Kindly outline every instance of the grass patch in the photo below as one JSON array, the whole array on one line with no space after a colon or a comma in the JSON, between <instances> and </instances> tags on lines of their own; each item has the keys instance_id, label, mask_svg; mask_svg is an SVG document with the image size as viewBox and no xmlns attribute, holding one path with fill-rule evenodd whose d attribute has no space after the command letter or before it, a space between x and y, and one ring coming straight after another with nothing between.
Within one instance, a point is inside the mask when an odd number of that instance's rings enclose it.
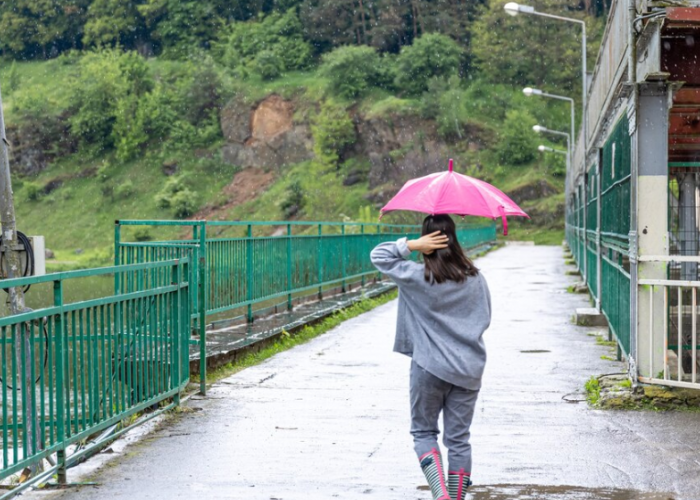
<instances>
[{"instance_id":1,"label":"grass patch","mask_svg":"<svg viewBox=\"0 0 700 500\"><path fill-rule=\"evenodd\" d=\"M398 291L394 290L376 297L363 299L350 306L340 310L314 324L307 325L292 333L284 331L278 340L257 352L248 354L238 361L224 365L207 373L207 378L209 382L213 383L237 373L246 368L257 365L279 353L286 351L294 347L305 343L327 332L347 320L353 318L395 299L398 295ZM191 382L198 382L197 377L193 377Z\"/></svg>"},{"instance_id":2,"label":"grass patch","mask_svg":"<svg viewBox=\"0 0 700 500\"><path fill-rule=\"evenodd\" d=\"M606 355L601 355L600 359L602 360L613 361L617 361L616 359L610 356Z\"/></svg>"},{"instance_id":3,"label":"grass patch","mask_svg":"<svg viewBox=\"0 0 700 500\"><path fill-rule=\"evenodd\" d=\"M602 346L611 347L615 347L617 346L617 342L613 340L612 341L606 340L605 340L603 336L600 335L596 335L596 344Z\"/></svg>"},{"instance_id":4,"label":"grass patch","mask_svg":"<svg viewBox=\"0 0 700 500\"><path fill-rule=\"evenodd\" d=\"M594 406L599 402L601 389L599 381L595 376L591 376L585 384L585 389L587 396L587 400L590 405Z\"/></svg>"}]
</instances>

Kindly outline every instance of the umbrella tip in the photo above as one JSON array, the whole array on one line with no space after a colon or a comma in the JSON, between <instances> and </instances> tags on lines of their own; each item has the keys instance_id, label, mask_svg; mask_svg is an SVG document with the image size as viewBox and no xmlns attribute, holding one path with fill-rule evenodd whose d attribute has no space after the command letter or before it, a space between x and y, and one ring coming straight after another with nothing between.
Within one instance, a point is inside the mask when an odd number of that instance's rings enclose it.
<instances>
[{"instance_id":1,"label":"umbrella tip","mask_svg":"<svg viewBox=\"0 0 700 500\"><path fill-rule=\"evenodd\" d=\"M450 158L449 161L449 171L452 172L453 170L453 159Z\"/></svg>"}]
</instances>

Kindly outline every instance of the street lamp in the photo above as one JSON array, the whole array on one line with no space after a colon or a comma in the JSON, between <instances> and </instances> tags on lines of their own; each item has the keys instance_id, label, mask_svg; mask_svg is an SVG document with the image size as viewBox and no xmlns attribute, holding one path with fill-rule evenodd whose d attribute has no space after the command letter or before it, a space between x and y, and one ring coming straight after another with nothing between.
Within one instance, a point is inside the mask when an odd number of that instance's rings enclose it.
<instances>
[{"instance_id":1,"label":"street lamp","mask_svg":"<svg viewBox=\"0 0 700 500\"><path fill-rule=\"evenodd\" d=\"M553 130L547 128L538 124L532 127L536 133L547 133L561 136L566 137L567 141L567 173L569 172L569 168L572 160L572 156L571 137L569 133ZM538 149L542 152L545 146L540 146Z\"/></svg>"},{"instance_id":2,"label":"street lamp","mask_svg":"<svg viewBox=\"0 0 700 500\"><path fill-rule=\"evenodd\" d=\"M519 4L515 2L509 2L504 6L505 12L514 17L520 13L527 14L531 14L552 19L576 23L580 25L582 29L582 88L583 92L582 99L582 105L583 111L582 120L584 159L587 151L586 145L587 137L587 119L586 114L587 92L586 46L586 26L584 21L578 19L554 15L536 11L534 7ZM572 141L574 136L572 132Z\"/></svg>"},{"instance_id":3,"label":"street lamp","mask_svg":"<svg viewBox=\"0 0 700 500\"><path fill-rule=\"evenodd\" d=\"M573 99L568 97L552 94L547 93L541 90L529 87L523 88L523 94L529 97L534 95L567 101L570 103L571 109L571 120L570 131L572 142L575 135L575 103Z\"/></svg>"},{"instance_id":4,"label":"street lamp","mask_svg":"<svg viewBox=\"0 0 700 500\"><path fill-rule=\"evenodd\" d=\"M556 153L564 155L568 155L568 152L563 150L553 148L543 145L538 146L538 148L539 152L549 152Z\"/></svg>"}]
</instances>

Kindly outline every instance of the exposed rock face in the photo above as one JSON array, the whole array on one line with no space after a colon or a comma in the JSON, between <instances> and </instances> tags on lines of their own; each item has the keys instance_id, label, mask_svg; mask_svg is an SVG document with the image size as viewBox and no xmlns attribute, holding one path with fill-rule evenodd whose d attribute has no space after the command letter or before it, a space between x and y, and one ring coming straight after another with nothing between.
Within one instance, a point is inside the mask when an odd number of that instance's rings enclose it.
<instances>
[{"instance_id":1,"label":"exposed rock face","mask_svg":"<svg viewBox=\"0 0 700 500\"><path fill-rule=\"evenodd\" d=\"M352 153L366 155L372 164L369 176L369 185L370 189L385 185L396 190L408 179L428 174L445 168L445 160L449 155L448 145L440 140L434 123L412 115L404 115L387 118L363 120L357 117L358 140Z\"/></svg>"},{"instance_id":2,"label":"exposed rock face","mask_svg":"<svg viewBox=\"0 0 700 500\"><path fill-rule=\"evenodd\" d=\"M294 104L276 95L271 95L253 107L235 100L228 104L221 113L221 123L223 134L227 142L223 149L223 159L229 163L243 167L278 168L303 161L313 157L310 131L307 125L294 124Z\"/></svg>"},{"instance_id":3,"label":"exposed rock face","mask_svg":"<svg viewBox=\"0 0 700 500\"><path fill-rule=\"evenodd\" d=\"M26 175L34 175L44 170L50 162L59 157L75 152L77 148L77 142L70 134L68 122L65 116L47 117L42 121L27 121L20 126L12 125L8 126L6 132L10 147L11 162L13 171Z\"/></svg>"},{"instance_id":4,"label":"exposed rock face","mask_svg":"<svg viewBox=\"0 0 700 500\"><path fill-rule=\"evenodd\" d=\"M356 157L370 162L369 172L359 170L347 173L343 183L348 186L368 180L370 191L366 199L379 205L395 194L407 179L446 169L447 160L455 148L439 136L436 124L417 115L398 114L379 118L367 118L355 113L353 117L357 138L355 144L345 150L342 159ZM293 102L273 94L253 106L236 100L228 104L221 114L221 125L226 144L223 148L223 159L229 163L243 167L279 168L313 158L313 140L308 123L295 123L294 118L295 107ZM463 139L471 150L477 150L483 147L480 130L465 130Z\"/></svg>"}]
</instances>

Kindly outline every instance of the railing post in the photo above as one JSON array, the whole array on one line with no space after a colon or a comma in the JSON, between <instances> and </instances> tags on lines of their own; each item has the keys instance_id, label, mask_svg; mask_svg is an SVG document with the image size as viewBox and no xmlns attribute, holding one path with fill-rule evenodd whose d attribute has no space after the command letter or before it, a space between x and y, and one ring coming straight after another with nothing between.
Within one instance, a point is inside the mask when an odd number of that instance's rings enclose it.
<instances>
[{"instance_id":1,"label":"railing post","mask_svg":"<svg viewBox=\"0 0 700 500\"><path fill-rule=\"evenodd\" d=\"M53 283L54 306L59 307L59 313L54 320L56 321L54 330L56 350L55 360L56 382L56 437L60 447L57 453L57 461L58 465L57 476L57 480L59 484L66 484L67 480L65 447L66 427L65 417L66 391L64 352L64 347L63 296L63 292L62 281L56 279Z\"/></svg>"},{"instance_id":2,"label":"railing post","mask_svg":"<svg viewBox=\"0 0 700 500\"><path fill-rule=\"evenodd\" d=\"M292 280L292 225L287 223L287 289L291 291L293 287ZM291 292L287 295L287 307L290 312L293 308L293 298Z\"/></svg>"},{"instance_id":3,"label":"railing post","mask_svg":"<svg viewBox=\"0 0 700 500\"><path fill-rule=\"evenodd\" d=\"M320 223L318 226L317 262L318 270L318 281L319 285L318 294L318 299L321 300L323 299L323 293L322 288L323 278L322 239L322 226Z\"/></svg>"},{"instance_id":4,"label":"railing post","mask_svg":"<svg viewBox=\"0 0 700 500\"><path fill-rule=\"evenodd\" d=\"M114 266L121 266L121 257L120 253L121 243L121 228L120 221L116 219L115 224L115 232L114 237L115 243ZM116 296L120 293L120 274L115 272L114 279L114 290Z\"/></svg>"},{"instance_id":5,"label":"railing post","mask_svg":"<svg viewBox=\"0 0 700 500\"><path fill-rule=\"evenodd\" d=\"M252 225L248 223L247 230L246 253L247 265L246 263L247 293L247 298L248 302L247 311L247 321L252 324L253 320L253 312L252 308L253 292L253 250L252 229Z\"/></svg>"},{"instance_id":6,"label":"railing post","mask_svg":"<svg viewBox=\"0 0 700 500\"><path fill-rule=\"evenodd\" d=\"M346 258L347 254L346 245L346 236L345 223L341 227L341 271L342 283L341 287L342 293L346 293L346 282L345 278L346 274Z\"/></svg>"},{"instance_id":7,"label":"railing post","mask_svg":"<svg viewBox=\"0 0 700 500\"><path fill-rule=\"evenodd\" d=\"M361 238L362 244L361 248L365 248L365 235L364 237L365 231L365 225L361 223L360 229L361 227ZM364 268L362 271L363 273L361 279L361 285L364 289L365 283L365 279Z\"/></svg>"},{"instance_id":8,"label":"railing post","mask_svg":"<svg viewBox=\"0 0 700 500\"><path fill-rule=\"evenodd\" d=\"M180 310L182 306L180 290L181 284L180 263L178 259L178 262L172 266L172 278L173 282L176 286L175 300L171 302L175 310L170 312L173 319L172 327L173 349L173 378L178 390L173 399L176 405L180 405L180 389L181 385L180 372L181 359L180 361L182 336L180 329Z\"/></svg>"},{"instance_id":9,"label":"railing post","mask_svg":"<svg viewBox=\"0 0 700 500\"><path fill-rule=\"evenodd\" d=\"M206 395L206 314L207 310L206 297L206 292L209 282L206 270L206 221L200 222L199 237L199 293L199 328L200 366L200 391L202 395Z\"/></svg>"}]
</instances>

